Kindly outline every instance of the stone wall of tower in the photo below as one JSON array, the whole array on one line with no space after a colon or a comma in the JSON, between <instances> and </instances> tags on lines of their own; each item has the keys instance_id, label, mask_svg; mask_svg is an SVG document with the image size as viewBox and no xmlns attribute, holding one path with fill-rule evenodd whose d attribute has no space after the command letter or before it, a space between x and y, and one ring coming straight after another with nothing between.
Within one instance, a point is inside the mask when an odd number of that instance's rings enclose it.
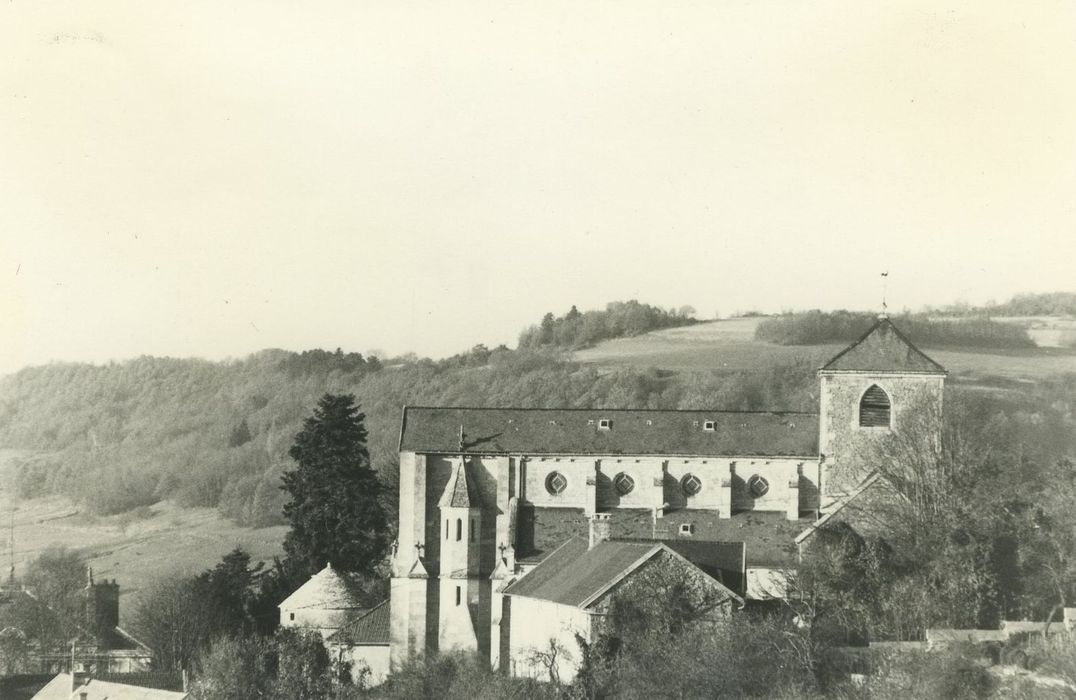
<instances>
[{"instance_id":1,"label":"stone wall of tower","mask_svg":"<svg viewBox=\"0 0 1076 700\"><path fill-rule=\"evenodd\" d=\"M841 371L821 371L820 375L820 418L819 449L823 459L821 481L823 511L832 499L847 491L861 477L872 469L869 457L880 441L891 433L920 428L919 423L936 422L935 429L939 431L945 376L940 374L880 373ZM859 406L864 393L874 384L884 389L890 401L891 427L859 427Z\"/></svg>"}]
</instances>

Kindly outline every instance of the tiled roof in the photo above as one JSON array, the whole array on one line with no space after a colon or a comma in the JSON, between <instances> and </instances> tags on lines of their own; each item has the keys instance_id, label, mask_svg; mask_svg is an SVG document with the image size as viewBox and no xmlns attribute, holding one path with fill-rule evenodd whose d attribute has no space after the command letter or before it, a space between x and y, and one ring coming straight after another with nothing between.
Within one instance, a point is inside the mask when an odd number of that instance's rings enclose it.
<instances>
[{"instance_id":1,"label":"tiled roof","mask_svg":"<svg viewBox=\"0 0 1076 700\"><path fill-rule=\"evenodd\" d=\"M821 368L824 371L857 371L944 374L946 370L913 345L892 323L888 318L882 317L857 341L834 357Z\"/></svg>"},{"instance_id":2,"label":"tiled roof","mask_svg":"<svg viewBox=\"0 0 1076 700\"><path fill-rule=\"evenodd\" d=\"M328 637L329 642L354 646L388 645L390 641L390 610L389 601L385 600L372 609L360 615L347 623L339 630Z\"/></svg>"},{"instance_id":3,"label":"tiled roof","mask_svg":"<svg viewBox=\"0 0 1076 700\"><path fill-rule=\"evenodd\" d=\"M346 573L340 572L328 565L312 577L278 606L282 609L323 609L328 610L367 609L372 607L373 603L354 577Z\"/></svg>"},{"instance_id":4,"label":"tiled roof","mask_svg":"<svg viewBox=\"0 0 1076 700\"><path fill-rule=\"evenodd\" d=\"M581 538L572 538L548 556L536 567L516 582L507 587L503 593L545 600L566 605L579 606L611 584L632 568L632 565L655 551L659 545L654 542L603 542L588 550L588 542Z\"/></svg>"},{"instance_id":5,"label":"tiled roof","mask_svg":"<svg viewBox=\"0 0 1076 700\"><path fill-rule=\"evenodd\" d=\"M581 409L458 408L405 407L400 445L401 452L460 454L459 426L464 426L465 438L462 452L472 454L545 454L751 456L805 456L818 454L818 415L813 413ZM713 421L713 430L705 429L708 421ZM604 419L608 421L609 428L599 427Z\"/></svg>"},{"instance_id":6,"label":"tiled roof","mask_svg":"<svg viewBox=\"0 0 1076 700\"><path fill-rule=\"evenodd\" d=\"M445 491L439 502L439 507L446 507L468 508L481 506L481 502L469 470L468 471L462 459L455 465L452 477L446 485Z\"/></svg>"},{"instance_id":7,"label":"tiled roof","mask_svg":"<svg viewBox=\"0 0 1076 700\"><path fill-rule=\"evenodd\" d=\"M787 566L796 564L798 550L794 539L814 523L812 518L788 520L783 512L743 511L734 513L728 518L721 518L716 511L705 509L686 509L666 510L662 519L654 520L650 509L619 508L606 511L610 518L610 534L613 539L723 543L743 543L747 567ZM588 538L588 520L582 509L523 506L519 512L517 558L521 561L541 561L562 542L571 537ZM683 523L692 525L692 534L680 536L680 530ZM678 553L693 561L693 557L677 549Z\"/></svg>"}]
</instances>

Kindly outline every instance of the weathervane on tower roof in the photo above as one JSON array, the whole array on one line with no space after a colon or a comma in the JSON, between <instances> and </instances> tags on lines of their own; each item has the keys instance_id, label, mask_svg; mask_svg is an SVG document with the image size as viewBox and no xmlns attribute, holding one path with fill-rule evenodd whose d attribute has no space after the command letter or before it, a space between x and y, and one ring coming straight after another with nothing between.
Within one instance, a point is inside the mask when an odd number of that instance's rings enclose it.
<instances>
[{"instance_id":1,"label":"weathervane on tower roof","mask_svg":"<svg viewBox=\"0 0 1076 700\"><path fill-rule=\"evenodd\" d=\"M886 295L887 297L887 291L888 271L886 271L881 273L882 281L882 311L879 318L887 319L888 317Z\"/></svg>"}]
</instances>

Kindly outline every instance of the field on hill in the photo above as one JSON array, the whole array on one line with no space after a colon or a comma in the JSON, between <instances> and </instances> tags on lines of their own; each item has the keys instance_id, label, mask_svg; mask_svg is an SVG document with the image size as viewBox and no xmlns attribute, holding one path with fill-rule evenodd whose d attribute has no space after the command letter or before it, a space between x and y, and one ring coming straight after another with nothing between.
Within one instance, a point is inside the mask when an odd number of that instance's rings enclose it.
<instances>
[{"instance_id":1,"label":"field on hill","mask_svg":"<svg viewBox=\"0 0 1076 700\"><path fill-rule=\"evenodd\" d=\"M671 370L745 370L760 369L802 360L817 366L844 348L843 344L807 346L786 346L754 340L754 332L761 318L751 317L706 322L693 326L663 330L636 337L611 340L574 354L574 359L580 363L616 366L658 367ZM1044 347L1015 350L993 350L928 347L922 348L957 377L973 381L993 377L1012 379L1036 379L1063 373L1076 372L1076 350Z\"/></svg>"},{"instance_id":2,"label":"field on hill","mask_svg":"<svg viewBox=\"0 0 1076 700\"><path fill-rule=\"evenodd\" d=\"M211 566L234 547L241 546L252 555L253 560L271 562L273 556L280 554L286 526L253 528L239 526L223 517L213 508L183 508L168 500L126 514L103 517L93 516L62 495L19 500L0 486L0 521L2 525L4 546L0 559L5 578L9 567L8 540L13 523L15 574L20 575L28 563L50 545L64 545L82 552L97 578L118 579L122 598L121 621L128 618L141 593L158 578L175 574L196 574ZM10 450L0 454L0 466L12 455Z\"/></svg>"}]
</instances>

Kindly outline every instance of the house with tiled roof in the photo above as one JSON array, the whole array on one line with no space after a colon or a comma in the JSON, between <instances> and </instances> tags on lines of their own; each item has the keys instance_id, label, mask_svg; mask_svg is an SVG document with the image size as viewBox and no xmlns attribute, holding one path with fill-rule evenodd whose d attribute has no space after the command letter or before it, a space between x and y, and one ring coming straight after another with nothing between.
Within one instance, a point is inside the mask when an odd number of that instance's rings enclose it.
<instances>
[{"instance_id":1,"label":"house with tiled roof","mask_svg":"<svg viewBox=\"0 0 1076 700\"><path fill-rule=\"evenodd\" d=\"M338 660L350 663L352 677L357 681L362 679L366 687L377 685L384 681L389 672L390 613L389 600L384 600L373 608L356 616L326 638L326 644Z\"/></svg>"},{"instance_id":2,"label":"house with tiled roof","mask_svg":"<svg viewBox=\"0 0 1076 700\"><path fill-rule=\"evenodd\" d=\"M398 540L394 551L390 606L390 656L393 667L418 654L455 649L475 651L499 668L526 675L538 636L572 639L568 632L592 633L595 602L629 589L653 556L669 561L707 590L727 590L727 609L786 596L785 584L814 525L860 493L870 465L860 463L868 447L907 424L925 397L940 403L946 372L882 317L858 340L821 367L818 412L694 410L531 409L472 407L406 407L401 423Z\"/></svg>"}]
</instances>

